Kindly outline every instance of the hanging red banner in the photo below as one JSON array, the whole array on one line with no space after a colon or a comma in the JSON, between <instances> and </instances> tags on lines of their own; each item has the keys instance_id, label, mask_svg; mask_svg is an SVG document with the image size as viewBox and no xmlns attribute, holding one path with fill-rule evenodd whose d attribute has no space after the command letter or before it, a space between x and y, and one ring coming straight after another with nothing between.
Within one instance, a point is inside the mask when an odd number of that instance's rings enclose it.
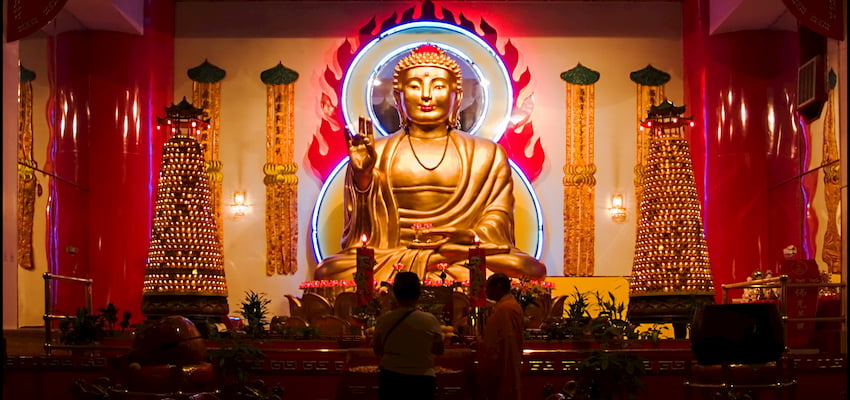
<instances>
[{"instance_id":1,"label":"hanging red banner","mask_svg":"<svg viewBox=\"0 0 850 400\"><path fill-rule=\"evenodd\" d=\"M7 0L6 36L6 41L11 42L24 38L39 30L55 17L64 6L67 0Z\"/></svg>"},{"instance_id":2,"label":"hanging red banner","mask_svg":"<svg viewBox=\"0 0 850 400\"><path fill-rule=\"evenodd\" d=\"M816 32L826 37L839 40L844 40L844 19L843 0L782 0L786 7L797 19L799 23Z\"/></svg>"}]
</instances>

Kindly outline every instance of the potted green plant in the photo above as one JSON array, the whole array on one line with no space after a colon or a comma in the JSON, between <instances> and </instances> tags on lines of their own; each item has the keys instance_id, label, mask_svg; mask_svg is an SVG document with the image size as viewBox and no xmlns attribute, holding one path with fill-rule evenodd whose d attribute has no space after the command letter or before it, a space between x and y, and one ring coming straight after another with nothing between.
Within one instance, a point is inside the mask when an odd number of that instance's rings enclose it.
<instances>
[{"instance_id":1,"label":"potted green plant","mask_svg":"<svg viewBox=\"0 0 850 400\"><path fill-rule=\"evenodd\" d=\"M578 378L572 387L574 391L567 397L576 400L608 400L633 398L646 389L642 378L646 373L643 358L628 352L610 350L606 345L602 348L590 351L587 356L580 362L577 368Z\"/></svg>"},{"instance_id":2,"label":"potted green plant","mask_svg":"<svg viewBox=\"0 0 850 400\"><path fill-rule=\"evenodd\" d=\"M240 313L247 323L245 330L248 335L253 338L261 338L266 336L266 331L265 327L268 325L267 316L268 311L267 307L271 300L267 299L265 293L256 293L252 291L247 291L242 305L242 309Z\"/></svg>"},{"instance_id":3,"label":"potted green plant","mask_svg":"<svg viewBox=\"0 0 850 400\"><path fill-rule=\"evenodd\" d=\"M217 373L221 380L221 386L220 395L223 400L237 399L268 400L279 400L283 397L280 387L270 388L261 380L248 381L254 363L264 358L265 354L246 340L247 334L243 332L233 331L229 336L233 339L220 348L207 351L211 360L216 367Z\"/></svg>"},{"instance_id":4,"label":"potted green plant","mask_svg":"<svg viewBox=\"0 0 850 400\"><path fill-rule=\"evenodd\" d=\"M621 339L638 339L638 335L636 331L637 326L630 323L626 317L626 308L624 302L617 302L617 300L612 292L607 292L607 298L602 296L598 291L595 294L596 304L599 311L596 317L592 319L589 324L589 333L594 340L603 341L607 341Z\"/></svg>"},{"instance_id":5,"label":"potted green plant","mask_svg":"<svg viewBox=\"0 0 850 400\"><path fill-rule=\"evenodd\" d=\"M114 325L118 320L118 309L113 303L109 302L107 306L104 308L97 309L100 313L100 318L98 318L98 323L106 334L111 336L114 332Z\"/></svg>"},{"instance_id":6,"label":"potted green plant","mask_svg":"<svg viewBox=\"0 0 850 400\"><path fill-rule=\"evenodd\" d=\"M589 308L589 304L588 302L589 298L588 294L580 291L578 287L574 287L575 291L574 293L570 295L570 300L566 307L567 319L578 322L585 320L590 318Z\"/></svg>"},{"instance_id":7,"label":"potted green plant","mask_svg":"<svg viewBox=\"0 0 850 400\"><path fill-rule=\"evenodd\" d=\"M90 313L87 308L81 308L77 310L76 316L62 321L59 326L61 332L60 337L60 343L67 345L90 345L101 340L104 336L103 326L100 322L100 317Z\"/></svg>"},{"instance_id":8,"label":"potted green plant","mask_svg":"<svg viewBox=\"0 0 850 400\"><path fill-rule=\"evenodd\" d=\"M115 323L118 322L118 308L111 302L104 308L98 309L99 313L95 314L91 313L89 309L85 308L78 309L75 316L64 320L60 323L59 328L61 333L59 339L62 344L67 345L76 345L80 346L96 344L101 342L106 338L114 339L115 333ZM123 332L129 325L130 313L125 311L124 318L120 323Z\"/></svg>"},{"instance_id":9,"label":"potted green plant","mask_svg":"<svg viewBox=\"0 0 850 400\"><path fill-rule=\"evenodd\" d=\"M665 326L660 326L657 324L652 324L651 326L639 332L639 339L653 343L655 346L661 340L661 336L664 330L665 331L669 329Z\"/></svg>"}]
</instances>

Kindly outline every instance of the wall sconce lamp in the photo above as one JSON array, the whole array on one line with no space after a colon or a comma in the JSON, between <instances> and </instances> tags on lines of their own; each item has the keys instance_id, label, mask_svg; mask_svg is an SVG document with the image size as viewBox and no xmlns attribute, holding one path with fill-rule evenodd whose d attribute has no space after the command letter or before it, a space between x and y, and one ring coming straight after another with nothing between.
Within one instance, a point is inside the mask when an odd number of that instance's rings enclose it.
<instances>
[{"instance_id":1,"label":"wall sconce lamp","mask_svg":"<svg viewBox=\"0 0 850 400\"><path fill-rule=\"evenodd\" d=\"M245 192L234 192L233 198L233 202L230 206L232 212L234 216L239 217L244 216L247 212L249 207L247 201L247 197Z\"/></svg>"},{"instance_id":2,"label":"wall sconce lamp","mask_svg":"<svg viewBox=\"0 0 850 400\"><path fill-rule=\"evenodd\" d=\"M609 215L614 222L621 223L625 221L627 216L626 211L624 204L624 199L622 194L614 194L611 199L611 207L608 208Z\"/></svg>"}]
</instances>

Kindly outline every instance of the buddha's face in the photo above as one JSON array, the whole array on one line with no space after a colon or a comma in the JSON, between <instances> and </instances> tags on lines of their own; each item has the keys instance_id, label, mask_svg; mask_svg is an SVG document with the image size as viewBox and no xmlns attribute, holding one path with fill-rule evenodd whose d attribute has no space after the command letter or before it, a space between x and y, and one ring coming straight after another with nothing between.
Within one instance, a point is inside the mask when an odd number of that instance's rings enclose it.
<instances>
[{"instance_id":1,"label":"buddha's face","mask_svg":"<svg viewBox=\"0 0 850 400\"><path fill-rule=\"evenodd\" d=\"M399 105L402 115L414 125L433 126L442 125L449 126L460 100L460 93L452 83L455 79L449 71L440 67L426 66L421 66L402 71L399 75L400 87L395 91L396 101Z\"/></svg>"}]
</instances>

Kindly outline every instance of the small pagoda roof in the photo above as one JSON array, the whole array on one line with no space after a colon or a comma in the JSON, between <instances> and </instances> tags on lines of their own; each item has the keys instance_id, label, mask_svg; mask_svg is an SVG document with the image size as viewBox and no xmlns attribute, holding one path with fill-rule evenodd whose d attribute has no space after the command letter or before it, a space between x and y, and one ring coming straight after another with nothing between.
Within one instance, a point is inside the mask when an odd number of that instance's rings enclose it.
<instances>
[{"instance_id":1,"label":"small pagoda roof","mask_svg":"<svg viewBox=\"0 0 850 400\"><path fill-rule=\"evenodd\" d=\"M204 109L197 108L187 101L185 95L179 104L173 104L169 107L165 107L166 113L166 118L183 120L196 119L205 114Z\"/></svg>"},{"instance_id":2,"label":"small pagoda roof","mask_svg":"<svg viewBox=\"0 0 850 400\"><path fill-rule=\"evenodd\" d=\"M656 106L651 106L648 112L648 118L662 118L680 116L685 112L687 106L677 106L668 100L666 98L663 102Z\"/></svg>"}]
</instances>

